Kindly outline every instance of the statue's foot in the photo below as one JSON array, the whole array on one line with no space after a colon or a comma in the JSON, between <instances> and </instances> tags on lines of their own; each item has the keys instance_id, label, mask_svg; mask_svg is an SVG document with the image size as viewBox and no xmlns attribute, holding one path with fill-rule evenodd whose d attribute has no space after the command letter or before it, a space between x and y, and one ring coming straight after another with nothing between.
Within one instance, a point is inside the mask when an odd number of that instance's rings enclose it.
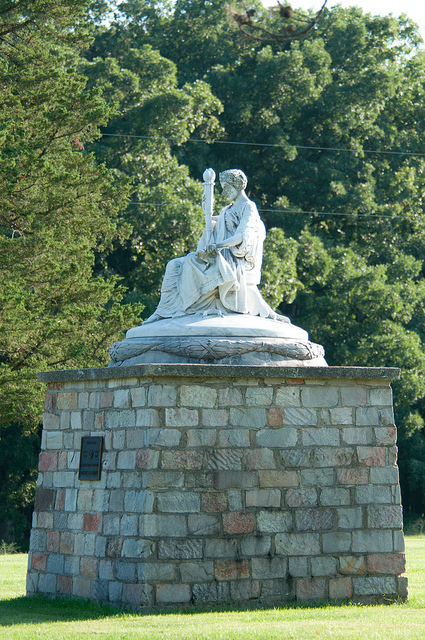
<instances>
[{"instance_id":1,"label":"statue's foot","mask_svg":"<svg viewBox=\"0 0 425 640\"><path fill-rule=\"evenodd\" d=\"M276 321L277 321L290 324L291 322L289 318L285 316L273 312L273 314L270 314L269 317L270 318Z\"/></svg>"},{"instance_id":2,"label":"statue's foot","mask_svg":"<svg viewBox=\"0 0 425 640\"><path fill-rule=\"evenodd\" d=\"M142 326L143 325L157 321L163 319L159 314L155 313L142 322Z\"/></svg>"},{"instance_id":3,"label":"statue's foot","mask_svg":"<svg viewBox=\"0 0 425 640\"><path fill-rule=\"evenodd\" d=\"M207 309L207 310L203 312L203 317L214 316L224 317L223 316L223 314L221 310L216 308L211 308L213 309Z\"/></svg>"}]
</instances>

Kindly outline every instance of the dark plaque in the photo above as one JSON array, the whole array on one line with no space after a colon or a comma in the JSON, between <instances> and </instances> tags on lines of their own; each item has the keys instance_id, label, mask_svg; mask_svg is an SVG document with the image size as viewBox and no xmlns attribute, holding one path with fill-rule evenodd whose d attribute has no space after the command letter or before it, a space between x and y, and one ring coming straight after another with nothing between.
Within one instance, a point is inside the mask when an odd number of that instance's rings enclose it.
<instances>
[{"instance_id":1,"label":"dark plaque","mask_svg":"<svg viewBox=\"0 0 425 640\"><path fill-rule=\"evenodd\" d=\"M82 437L81 440L80 459L79 470L79 480L99 480L101 476L101 459L103 447L103 437Z\"/></svg>"}]
</instances>

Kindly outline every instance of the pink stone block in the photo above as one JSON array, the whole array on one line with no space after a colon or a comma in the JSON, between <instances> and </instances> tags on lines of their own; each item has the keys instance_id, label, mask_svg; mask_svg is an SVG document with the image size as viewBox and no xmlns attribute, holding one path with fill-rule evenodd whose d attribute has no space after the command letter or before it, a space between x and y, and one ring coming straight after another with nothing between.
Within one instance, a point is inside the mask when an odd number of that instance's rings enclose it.
<instances>
[{"instance_id":1,"label":"pink stone block","mask_svg":"<svg viewBox=\"0 0 425 640\"><path fill-rule=\"evenodd\" d=\"M221 512L227 510L227 494L223 492L209 492L201 494L201 510L208 512Z\"/></svg>"},{"instance_id":2,"label":"pink stone block","mask_svg":"<svg viewBox=\"0 0 425 640\"><path fill-rule=\"evenodd\" d=\"M235 580L249 578L249 565L248 560L217 560L214 565L215 578L220 581L227 580Z\"/></svg>"},{"instance_id":3,"label":"pink stone block","mask_svg":"<svg viewBox=\"0 0 425 640\"><path fill-rule=\"evenodd\" d=\"M177 469L196 470L202 468L203 456L202 451L166 451L162 453L162 469Z\"/></svg>"},{"instance_id":4,"label":"pink stone block","mask_svg":"<svg viewBox=\"0 0 425 640\"><path fill-rule=\"evenodd\" d=\"M343 578L331 578L329 582L329 599L346 599L352 597L352 581L350 577L345 577Z\"/></svg>"},{"instance_id":5,"label":"pink stone block","mask_svg":"<svg viewBox=\"0 0 425 640\"><path fill-rule=\"evenodd\" d=\"M31 567L33 570L44 571L46 570L47 556L44 554L33 554L31 560Z\"/></svg>"},{"instance_id":6,"label":"pink stone block","mask_svg":"<svg viewBox=\"0 0 425 640\"><path fill-rule=\"evenodd\" d=\"M246 465L247 469L251 470L264 469L276 469L276 464L273 453L270 449L262 448L260 449L250 449L245 452Z\"/></svg>"},{"instance_id":7,"label":"pink stone block","mask_svg":"<svg viewBox=\"0 0 425 640\"><path fill-rule=\"evenodd\" d=\"M254 526L254 519L253 515L249 514L245 514L236 512L231 512L223 515L223 530L225 535L238 534L243 534L252 533Z\"/></svg>"},{"instance_id":8,"label":"pink stone block","mask_svg":"<svg viewBox=\"0 0 425 640\"><path fill-rule=\"evenodd\" d=\"M287 379L287 381L286 381L288 385L300 385L304 384L304 379L298 378L293 378L291 379Z\"/></svg>"},{"instance_id":9,"label":"pink stone block","mask_svg":"<svg viewBox=\"0 0 425 640\"><path fill-rule=\"evenodd\" d=\"M273 407L268 411L267 418L268 425L273 427L278 426L282 426L283 422L282 416L282 412L280 407Z\"/></svg>"},{"instance_id":10,"label":"pink stone block","mask_svg":"<svg viewBox=\"0 0 425 640\"><path fill-rule=\"evenodd\" d=\"M99 398L99 408L107 408L112 407L114 399L114 392L112 391L107 391L105 392L101 392Z\"/></svg>"},{"instance_id":11,"label":"pink stone block","mask_svg":"<svg viewBox=\"0 0 425 640\"><path fill-rule=\"evenodd\" d=\"M74 554L74 537L75 539L74 533L70 532L62 532L60 538L60 553L65 554Z\"/></svg>"},{"instance_id":12,"label":"pink stone block","mask_svg":"<svg viewBox=\"0 0 425 640\"><path fill-rule=\"evenodd\" d=\"M84 518L83 530L86 531L96 532L100 532L102 528L102 514L93 514L85 513Z\"/></svg>"},{"instance_id":13,"label":"pink stone block","mask_svg":"<svg viewBox=\"0 0 425 640\"><path fill-rule=\"evenodd\" d=\"M371 466L386 466L386 448L382 447L362 447L358 446L357 449L358 460L360 465Z\"/></svg>"},{"instance_id":14,"label":"pink stone block","mask_svg":"<svg viewBox=\"0 0 425 640\"><path fill-rule=\"evenodd\" d=\"M296 596L298 600L313 600L324 599L326 596L326 580L323 578L301 578L296 580Z\"/></svg>"},{"instance_id":15,"label":"pink stone block","mask_svg":"<svg viewBox=\"0 0 425 640\"><path fill-rule=\"evenodd\" d=\"M340 485L361 485L369 483L369 469L365 468L349 468L345 469L337 469L337 483Z\"/></svg>"},{"instance_id":16,"label":"pink stone block","mask_svg":"<svg viewBox=\"0 0 425 640\"><path fill-rule=\"evenodd\" d=\"M57 470L58 458L58 454L53 452L42 451L39 456L39 472L48 471L53 471Z\"/></svg>"},{"instance_id":17,"label":"pink stone block","mask_svg":"<svg viewBox=\"0 0 425 640\"><path fill-rule=\"evenodd\" d=\"M82 576L90 578L96 578L98 569L98 562L96 558L82 557L80 563L80 572Z\"/></svg>"},{"instance_id":18,"label":"pink stone block","mask_svg":"<svg viewBox=\"0 0 425 640\"><path fill-rule=\"evenodd\" d=\"M47 545L47 551L54 553L57 553L59 550L59 545L60 533L57 531L50 531L46 533Z\"/></svg>"},{"instance_id":19,"label":"pink stone block","mask_svg":"<svg viewBox=\"0 0 425 640\"><path fill-rule=\"evenodd\" d=\"M392 574L399 575L405 572L406 568L405 557L404 553L379 553L375 554L371 554L367 556L368 567L369 573L388 574Z\"/></svg>"},{"instance_id":20,"label":"pink stone block","mask_svg":"<svg viewBox=\"0 0 425 640\"><path fill-rule=\"evenodd\" d=\"M72 580L70 576L61 575L57 575L57 583L56 589L58 594L65 595L70 595L71 592Z\"/></svg>"},{"instance_id":21,"label":"pink stone block","mask_svg":"<svg viewBox=\"0 0 425 640\"><path fill-rule=\"evenodd\" d=\"M145 470L157 468L158 464L159 452L149 449L141 449L137 451L136 458L136 464L137 468Z\"/></svg>"}]
</instances>

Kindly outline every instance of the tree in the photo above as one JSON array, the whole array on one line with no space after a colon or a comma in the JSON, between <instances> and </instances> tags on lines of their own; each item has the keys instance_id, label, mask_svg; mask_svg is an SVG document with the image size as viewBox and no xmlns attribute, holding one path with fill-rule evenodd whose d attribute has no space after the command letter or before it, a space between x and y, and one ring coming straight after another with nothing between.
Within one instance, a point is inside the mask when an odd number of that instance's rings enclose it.
<instances>
[{"instance_id":1,"label":"tree","mask_svg":"<svg viewBox=\"0 0 425 640\"><path fill-rule=\"evenodd\" d=\"M114 113L115 105L108 105L98 90L88 90L85 77L77 70L77 57L80 47L87 44L87 28L80 25L88 6L87 2L70 0L56 5L51 2L10 2L1 10L0 81L2 100L0 111L0 142L2 150L0 212L0 382L2 397L0 408L0 447L5 451L12 438L22 455L3 456L0 495L0 518L9 522L16 538L21 542L25 534L25 512L33 494L35 445L43 399L42 387L35 381L38 370L57 368L107 364L107 346L121 335L124 327L136 323L142 306L120 305L125 291L116 278L93 277L94 250L105 250L121 234L115 218L128 197L128 186L83 149L98 133L98 128Z\"/></svg>"}]
</instances>

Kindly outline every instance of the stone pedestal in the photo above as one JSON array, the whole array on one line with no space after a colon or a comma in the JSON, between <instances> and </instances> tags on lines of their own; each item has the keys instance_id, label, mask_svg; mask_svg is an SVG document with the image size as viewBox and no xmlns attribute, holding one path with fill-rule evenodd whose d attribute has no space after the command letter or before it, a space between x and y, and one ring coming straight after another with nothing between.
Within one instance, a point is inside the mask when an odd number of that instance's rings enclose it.
<instances>
[{"instance_id":1,"label":"stone pedestal","mask_svg":"<svg viewBox=\"0 0 425 640\"><path fill-rule=\"evenodd\" d=\"M407 596L407 579L399 576L405 571L401 508L390 380L399 376L398 369L345 367L286 367L160 364L44 373L39 378L48 383L36 500L29 558L28 592L87 598L118 606L146 610L177 604L278 603L293 600L349 599L361 602L386 602ZM104 436L101 480L90 481L77 479L82 436Z\"/></svg>"}]
</instances>

